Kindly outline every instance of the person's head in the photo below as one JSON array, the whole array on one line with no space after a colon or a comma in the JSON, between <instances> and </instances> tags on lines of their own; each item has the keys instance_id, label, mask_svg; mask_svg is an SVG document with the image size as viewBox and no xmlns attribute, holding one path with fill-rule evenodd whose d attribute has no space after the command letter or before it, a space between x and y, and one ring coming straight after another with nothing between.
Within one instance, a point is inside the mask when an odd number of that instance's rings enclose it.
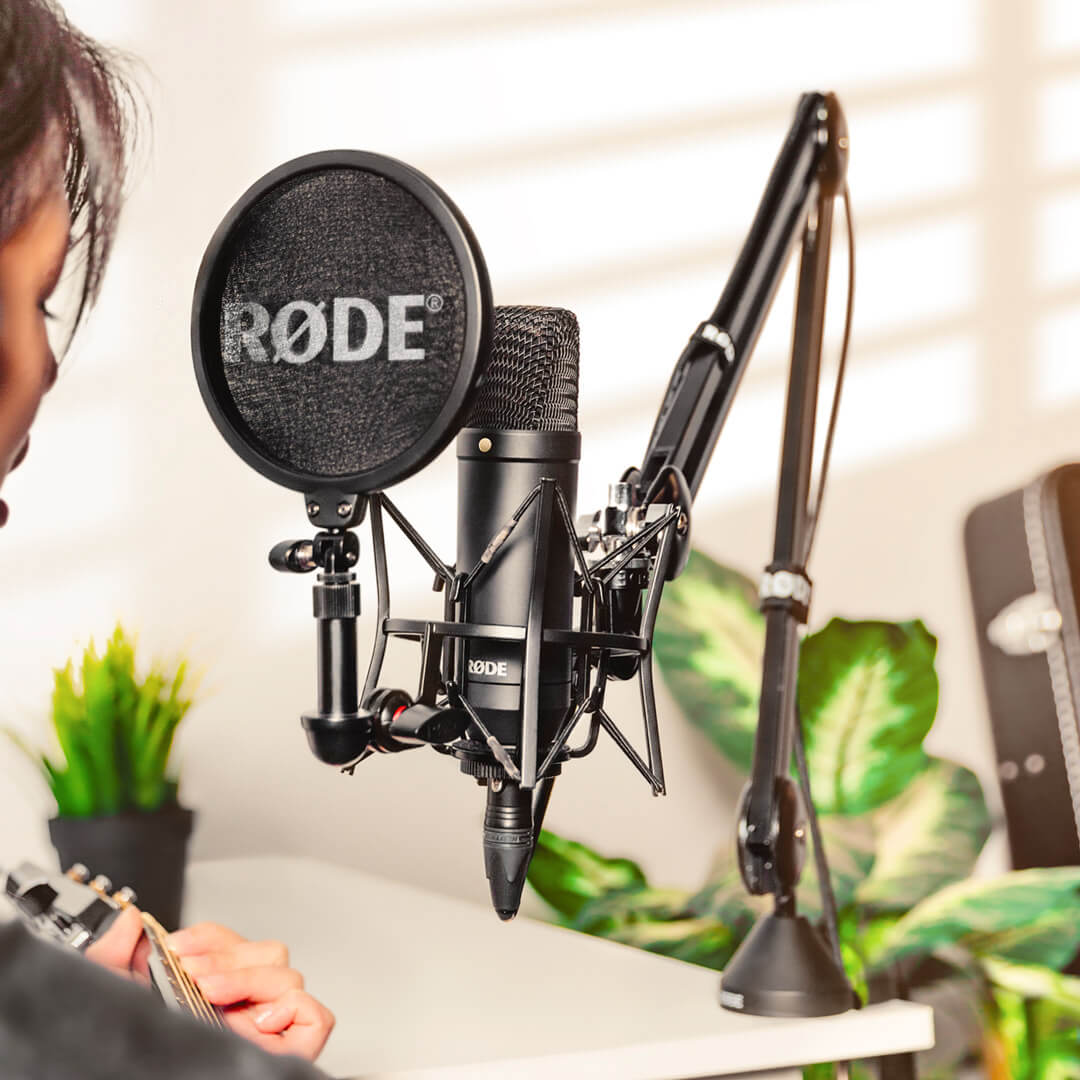
<instances>
[{"instance_id":1,"label":"person's head","mask_svg":"<svg viewBox=\"0 0 1080 1080\"><path fill-rule=\"evenodd\" d=\"M56 377L56 361L46 330L47 302L69 257L80 266L81 284L71 317L72 332L96 297L115 230L127 160L131 96L105 51L70 25L52 0L0 0L0 484L25 453L29 430L41 399ZM0 501L0 526L6 518L6 507Z\"/></svg>"}]
</instances>

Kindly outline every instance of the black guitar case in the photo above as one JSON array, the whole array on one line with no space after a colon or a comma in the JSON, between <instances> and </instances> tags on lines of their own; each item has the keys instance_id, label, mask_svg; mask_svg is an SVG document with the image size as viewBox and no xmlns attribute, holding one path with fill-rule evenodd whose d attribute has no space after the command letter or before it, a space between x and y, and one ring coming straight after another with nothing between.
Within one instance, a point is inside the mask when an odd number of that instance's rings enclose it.
<instances>
[{"instance_id":1,"label":"black guitar case","mask_svg":"<svg viewBox=\"0 0 1080 1080\"><path fill-rule=\"evenodd\" d=\"M1076 604L1080 583L1080 464L1069 464L1042 475L1023 488L976 506L965 523L965 548L977 638L1014 868L1080 865L1080 621Z\"/></svg>"}]
</instances>

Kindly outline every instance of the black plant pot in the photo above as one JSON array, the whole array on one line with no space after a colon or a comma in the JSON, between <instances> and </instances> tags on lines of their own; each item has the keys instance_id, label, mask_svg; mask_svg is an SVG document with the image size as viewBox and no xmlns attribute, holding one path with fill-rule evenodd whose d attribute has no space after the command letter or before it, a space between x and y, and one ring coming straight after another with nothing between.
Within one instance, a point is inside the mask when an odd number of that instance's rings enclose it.
<instances>
[{"instance_id":1,"label":"black plant pot","mask_svg":"<svg viewBox=\"0 0 1080 1080\"><path fill-rule=\"evenodd\" d=\"M126 885L135 890L139 907L153 915L170 931L179 926L182 901L187 845L193 826L194 812L176 804L151 812L132 812L91 818L57 817L49 821L50 836L59 856L61 867L65 871L74 863L83 863L93 875L106 874L117 890Z\"/></svg>"}]
</instances>

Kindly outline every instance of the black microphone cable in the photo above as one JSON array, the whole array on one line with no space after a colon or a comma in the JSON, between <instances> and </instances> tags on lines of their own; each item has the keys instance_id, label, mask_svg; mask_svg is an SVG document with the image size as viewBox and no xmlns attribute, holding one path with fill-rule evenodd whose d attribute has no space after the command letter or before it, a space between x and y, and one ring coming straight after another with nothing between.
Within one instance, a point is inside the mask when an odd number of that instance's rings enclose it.
<instances>
[{"instance_id":1,"label":"black microphone cable","mask_svg":"<svg viewBox=\"0 0 1080 1080\"><path fill-rule=\"evenodd\" d=\"M808 514L808 526L801 565L807 566L821 510L834 439L852 329L855 284L855 253L854 230L849 187L845 182L842 194L845 212L848 254L848 276L845 320L832 405L824 445L817 489Z\"/></svg>"},{"instance_id":2,"label":"black microphone cable","mask_svg":"<svg viewBox=\"0 0 1080 1080\"><path fill-rule=\"evenodd\" d=\"M808 563L821 509L834 438L851 335L855 282L855 255L854 230L849 187L845 182L843 192L848 248L848 279L845 321L835 386L815 496L808 513L809 524L802 560L804 568ZM812 797L802 718L796 693L795 754L800 785L806 806L821 897L824 921L831 950L840 969L844 970L843 957L839 936L837 905L819 822ZM853 994L857 1007L861 1006L858 994Z\"/></svg>"}]
</instances>

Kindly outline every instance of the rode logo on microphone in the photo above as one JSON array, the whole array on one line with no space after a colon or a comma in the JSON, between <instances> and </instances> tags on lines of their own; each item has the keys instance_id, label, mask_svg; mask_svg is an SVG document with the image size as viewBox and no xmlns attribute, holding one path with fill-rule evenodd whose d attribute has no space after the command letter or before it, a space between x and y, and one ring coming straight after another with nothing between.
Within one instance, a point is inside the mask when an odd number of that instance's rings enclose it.
<instances>
[{"instance_id":1,"label":"rode logo on microphone","mask_svg":"<svg viewBox=\"0 0 1080 1080\"><path fill-rule=\"evenodd\" d=\"M507 661L496 661L477 659L470 659L468 665L469 674L502 677L506 678L509 674Z\"/></svg>"},{"instance_id":2,"label":"rode logo on microphone","mask_svg":"<svg viewBox=\"0 0 1080 1080\"><path fill-rule=\"evenodd\" d=\"M262 303L251 301L224 304L222 333L225 363L240 362L306 364L322 355L335 364L372 360L382 349L389 362L425 360L423 311L435 314L444 307L440 295L405 294L388 296L384 312L373 301L359 297L337 297L330 301L292 300L272 314Z\"/></svg>"}]
</instances>

